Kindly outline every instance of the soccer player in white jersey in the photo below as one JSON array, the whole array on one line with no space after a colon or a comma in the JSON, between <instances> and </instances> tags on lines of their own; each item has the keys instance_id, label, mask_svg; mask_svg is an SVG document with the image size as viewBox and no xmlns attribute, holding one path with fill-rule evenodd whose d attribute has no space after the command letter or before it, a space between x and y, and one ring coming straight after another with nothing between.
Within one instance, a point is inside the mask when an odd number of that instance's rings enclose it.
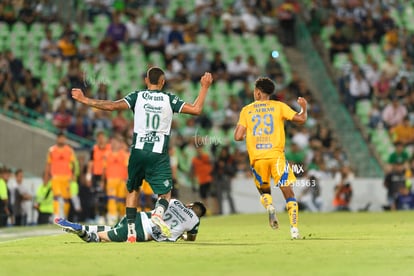
<instances>
[{"instance_id":1,"label":"soccer player in white jersey","mask_svg":"<svg viewBox=\"0 0 414 276\"><path fill-rule=\"evenodd\" d=\"M95 108L109 111L131 109L134 113L134 131L128 167L128 175L127 186L128 192L126 200L126 217L128 224L128 242L136 242L135 224L137 201L139 189L144 179L149 183L155 194L159 195L151 219L153 223L159 226L163 235L167 237L171 235L169 227L162 219L171 197L172 181L172 175L168 151L168 146L173 113L182 113L196 115L201 113L208 90L213 80L211 73L205 73L201 78L201 87L198 95L193 104L185 103L176 95L161 91L165 83L165 73L159 67L151 67L147 72L145 80L147 89L129 93L125 98L115 101L92 99L84 96L82 90L76 88L72 90L72 97L79 102Z\"/></svg>"},{"instance_id":2,"label":"soccer player in white jersey","mask_svg":"<svg viewBox=\"0 0 414 276\"><path fill-rule=\"evenodd\" d=\"M135 230L137 234L137 241L142 242L154 240L159 242L162 241L170 241L174 242L181 238L188 241L195 241L198 231L200 223L200 218L205 215L206 209L204 205L200 202L195 202L185 205L177 199L171 199L167 209L164 214L163 218L165 222L171 229L171 236L169 237L162 234L158 226L153 223L150 219L151 215L155 210L151 212L138 212L135 223ZM55 224L61 227L66 232L77 234L83 240L87 242L123 242L128 239L128 224L125 217L113 227L109 226L85 225L70 222L62 218L57 218L54 220Z\"/></svg>"}]
</instances>

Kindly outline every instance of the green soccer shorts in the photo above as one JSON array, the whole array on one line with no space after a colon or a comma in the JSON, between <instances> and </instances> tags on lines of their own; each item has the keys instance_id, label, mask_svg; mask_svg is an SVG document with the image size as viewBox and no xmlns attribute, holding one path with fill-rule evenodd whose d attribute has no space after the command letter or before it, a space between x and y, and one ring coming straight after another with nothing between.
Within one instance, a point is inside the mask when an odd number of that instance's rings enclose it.
<instances>
[{"instance_id":1,"label":"green soccer shorts","mask_svg":"<svg viewBox=\"0 0 414 276\"><path fill-rule=\"evenodd\" d=\"M139 189L144 179L149 183L154 193L159 195L168 193L172 188L172 174L170 164L170 158L168 154L169 153L163 154L137 149L132 149L129 159L128 168L128 173L127 188L129 192Z\"/></svg>"}]
</instances>

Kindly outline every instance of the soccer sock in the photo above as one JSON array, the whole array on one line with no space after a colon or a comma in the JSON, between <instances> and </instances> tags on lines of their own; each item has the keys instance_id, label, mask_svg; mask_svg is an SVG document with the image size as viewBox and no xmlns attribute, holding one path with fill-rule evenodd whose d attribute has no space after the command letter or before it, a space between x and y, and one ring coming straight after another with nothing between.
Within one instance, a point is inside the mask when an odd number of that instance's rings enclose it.
<instances>
[{"instance_id":1,"label":"soccer sock","mask_svg":"<svg viewBox=\"0 0 414 276\"><path fill-rule=\"evenodd\" d=\"M261 195L260 200L261 204L263 205L266 210L269 205L272 205L272 196L269 194L265 193Z\"/></svg>"},{"instance_id":2,"label":"soccer sock","mask_svg":"<svg viewBox=\"0 0 414 276\"><path fill-rule=\"evenodd\" d=\"M89 243L90 242L100 242L100 239L98 235L96 234L98 233L90 232L86 232L86 231L82 234L84 235L79 235L80 238L85 241Z\"/></svg>"},{"instance_id":3,"label":"soccer sock","mask_svg":"<svg viewBox=\"0 0 414 276\"><path fill-rule=\"evenodd\" d=\"M87 232L92 232L96 233L101 232L108 231L112 229L112 227L104 225L85 225L87 226L83 226L82 229L83 230Z\"/></svg>"},{"instance_id":4,"label":"soccer sock","mask_svg":"<svg viewBox=\"0 0 414 276\"><path fill-rule=\"evenodd\" d=\"M71 205L70 200L71 199L66 199L65 197L63 205L63 210L64 216L66 219L69 215Z\"/></svg>"},{"instance_id":5,"label":"soccer sock","mask_svg":"<svg viewBox=\"0 0 414 276\"><path fill-rule=\"evenodd\" d=\"M113 216L116 217L118 216L117 211L117 206L116 199L114 197L110 197L108 198L107 207L107 215Z\"/></svg>"},{"instance_id":6,"label":"soccer sock","mask_svg":"<svg viewBox=\"0 0 414 276\"><path fill-rule=\"evenodd\" d=\"M126 215L128 227L128 233L129 235L135 233L135 222L137 213L137 209L135 208L127 207L126 210Z\"/></svg>"},{"instance_id":7,"label":"soccer sock","mask_svg":"<svg viewBox=\"0 0 414 276\"><path fill-rule=\"evenodd\" d=\"M298 206L297 202L295 198L287 198L286 201L286 207L288 214L290 222L291 227L296 227L297 229L298 221Z\"/></svg>"},{"instance_id":8,"label":"soccer sock","mask_svg":"<svg viewBox=\"0 0 414 276\"><path fill-rule=\"evenodd\" d=\"M120 217L123 217L125 214L125 198L121 198L116 204L117 204L117 211Z\"/></svg>"},{"instance_id":9,"label":"soccer sock","mask_svg":"<svg viewBox=\"0 0 414 276\"><path fill-rule=\"evenodd\" d=\"M167 200L162 198L159 198L156 203L155 207L155 211L154 214L160 216L162 218L166 209L167 209L169 204Z\"/></svg>"}]
</instances>

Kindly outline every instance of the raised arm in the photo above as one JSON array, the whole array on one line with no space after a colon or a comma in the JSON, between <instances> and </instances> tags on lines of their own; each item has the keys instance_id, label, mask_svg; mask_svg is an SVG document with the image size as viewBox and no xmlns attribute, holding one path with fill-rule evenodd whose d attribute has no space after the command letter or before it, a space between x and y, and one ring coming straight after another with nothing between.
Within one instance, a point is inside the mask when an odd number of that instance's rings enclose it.
<instances>
[{"instance_id":1,"label":"raised arm","mask_svg":"<svg viewBox=\"0 0 414 276\"><path fill-rule=\"evenodd\" d=\"M295 114L293 118L292 117L292 122L294 122L298 124L303 124L306 122L307 118L307 102L305 98L299 97L297 101L300 106L301 106L301 110L299 113Z\"/></svg>"},{"instance_id":2,"label":"raised arm","mask_svg":"<svg viewBox=\"0 0 414 276\"><path fill-rule=\"evenodd\" d=\"M206 72L202 77L200 82L201 86L198 97L195 100L193 104L185 103L181 110L181 114L182 113L194 115L200 115L202 111L205 99L209 88L213 80L211 73Z\"/></svg>"},{"instance_id":3,"label":"raised arm","mask_svg":"<svg viewBox=\"0 0 414 276\"><path fill-rule=\"evenodd\" d=\"M71 92L72 94L72 98L81 103L99 109L109 111L120 110L124 110L129 108L128 104L122 99L115 101L94 99L86 97L81 89L77 88L73 88Z\"/></svg>"}]
</instances>

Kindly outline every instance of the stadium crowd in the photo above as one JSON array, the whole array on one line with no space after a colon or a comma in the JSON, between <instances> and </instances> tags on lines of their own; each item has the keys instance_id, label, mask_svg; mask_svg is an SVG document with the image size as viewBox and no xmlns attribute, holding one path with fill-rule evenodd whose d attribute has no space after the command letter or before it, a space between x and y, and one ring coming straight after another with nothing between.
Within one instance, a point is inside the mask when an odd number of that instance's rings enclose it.
<instances>
[{"instance_id":1,"label":"stadium crowd","mask_svg":"<svg viewBox=\"0 0 414 276\"><path fill-rule=\"evenodd\" d=\"M303 177L338 178L340 183L342 167L349 165L345 152L324 120L323 110L304 81L295 71L287 72L276 56L270 53L262 67L254 54L227 56L220 47L210 52L204 43L214 43L214 37L218 32L226 37L240 36L247 39L279 36L284 45L292 46L295 42L291 35L295 19L301 8L297 1L240 1L196 0L192 10L184 6L183 1L130 0L126 1L87 1L78 7L76 21L61 21L57 2L51 1L8 1L0 2L0 30L7 29L6 33L16 33L19 26L24 26L29 34L41 25L37 49L22 49L26 51L38 51L36 56L41 73L48 68L47 75L34 71L23 55L17 55L14 48L2 48L0 55L0 102L3 109L49 121L59 130L92 140L103 130L108 137L121 136L128 145L132 130L131 116L122 112L114 114L87 108L74 102L70 96L70 88L81 87L88 96L100 99L120 99L132 90L141 88L143 75L148 67L155 64L165 68L167 79L167 88L177 93L185 100L193 100L191 91L196 85L201 75L206 71L212 72L218 89L222 89L217 100L211 102L203 116L174 121L171 152L178 172L176 177L177 187L187 178L196 191L199 180L191 179L192 165L197 156L198 148L203 147L209 164L205 171L215 184L210 196L219 200L211 213L221 214L223 195L231 203L231 188L228 184L237 172L250 175L247 155L243 146L235 143L231 137L241 107L251 102L253 82L258 76L265 75L274 79L277 89L274 98L297 108L296 100L299 95L309 101L309 120L302 128L287 124L287 158L291 163L304 165ZM364 67L351 60L343 68L341 92L349 109L354 111L356 101L368 98L374 102L372 106L378 108L377 113L373 112L372 128L381 125L394 130L413 112L412 77L409 72L413 46L408 36L394 41L396 28L387 11L377 13L375 0L369 6L342 6L339 1L312 1L310 12L315 34L328 27L347 33L348 40L340 33L330 39L332 60L339 52L349 52L351 43L364 41L355 34L357 29L372 24L366 35L379 40L385 35L384 47L390 57L401 55L404 61L399 68L390 58L384 65L383 83L379 82L381 72L374 59L368 59ZM138 46L143 64L133 64L128 69L132 76L128 85L111 90L116 79L99 74L104 66L117 70L131 58L130 51ZM78 156L80 167L78 181L82 209L95 191L86 185L88 156ZM388 107L405 109L399 121L391 122L374 115L386 108L388 94L395 94L394 99L402 100L404 104ZM360 89L368 73L370 77L369 93L349 90ZM86 220L92 214L75 212L79 220ZM56 78L52 86L43 85L50 78ZM88 31L88 26L96 26L93 32ZM231 206L231 212L237 212L237 206ZM399 87L398 92L390 92L393 87ZM3 176L10 173L8 169L3 169ZM200 37L205 35L209 38L200 42ZM42 186L44 194L48 190ZM401 54L398 49L405 49Z\"/></svg>"},{"instance_id":2,"label":"stadium crowd","mask_svg":"<svg viewBox=\"0 0 414 276\"><path fill-rule=\"evenodd\" d=\"M337 69L335 76L338 80L338 88L344 103L352 114L356 115L365 130L373 137L378 130L385 129L393 144L393 149L389 155L384 155L383 159L387 166L387 174L383 183L388 190L389 203L391 208L396 208L402 197L406 196L412 188L411 178L414 171L414 77L413 65L414 57L414 36L410 14L413 10L412 1L400 1L372 0L370 1L311 1L308 8L308 21L315 39L320 40L325 47L324 51L327 55L332 66Z\"/></svg>"}]
</instances>

